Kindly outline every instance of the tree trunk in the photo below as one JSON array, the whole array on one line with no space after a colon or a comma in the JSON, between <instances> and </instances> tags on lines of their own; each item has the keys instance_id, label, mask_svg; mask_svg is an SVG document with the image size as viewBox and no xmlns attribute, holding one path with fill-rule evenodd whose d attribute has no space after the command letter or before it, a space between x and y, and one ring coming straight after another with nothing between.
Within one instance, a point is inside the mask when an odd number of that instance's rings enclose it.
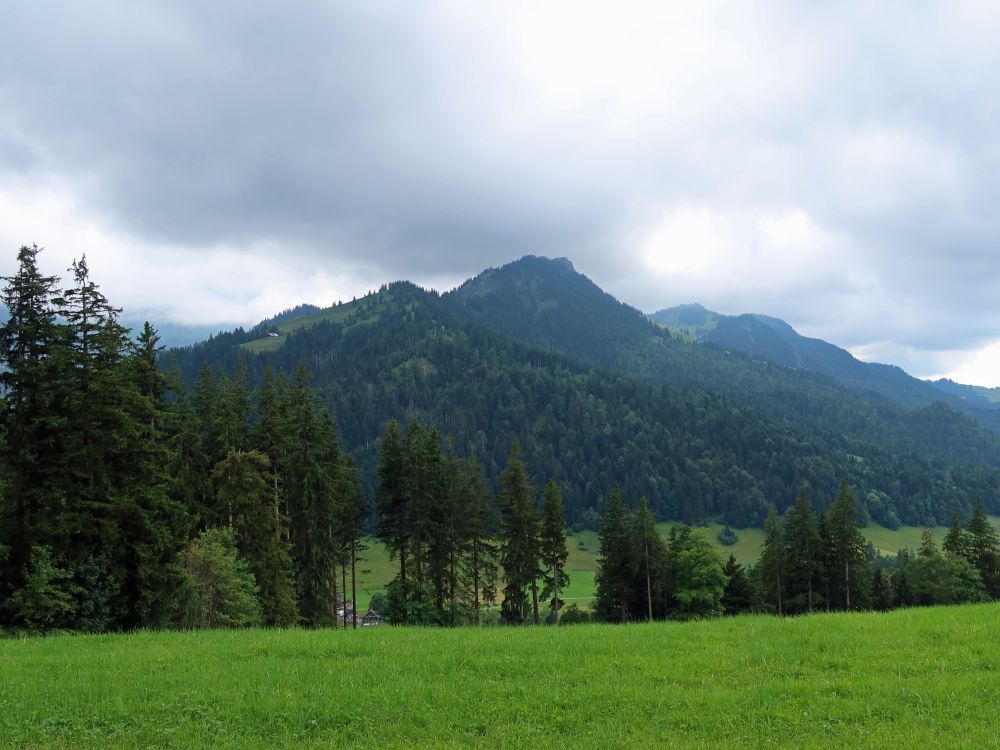
<instances>
[{"instance_id":1,"label":"tree trunk","mask_svg":"<svg viewBox=\"0 0 1000 750\"><path fill-rule=\"evenodd\" d=\"M538 626L539 623L538 600L537 577L533 576L531 585L532 601L533 623Z\"/></svg>"},{"instance_id":2,"label":"tree trunk","mask_svg":"<svg viewBox=\"0 0 1000 750\"><path fill-rule=\"evenodd\" d=\"M357 602L356 593L356 540L352 539L351 546L351 565L352 597L353 602ZM357 629L357 609L356 604L353 608L352 621L353 619L353 629Z\"/></svg>"},{"instance_id":3,"label":"tree trunk","mask_svg":"<svg viewBox=\"0 0 1000 750\"><path fill-rule=\"evenodd\" d=\"M845 580L846 602L846 608L848 611L851 609L850 596L850 589L849 566L849 560L845 560Z\"/></svg>"},{"instance_id":4,"label":"tree trunk","mask_svg":"<svg viewBox=\"0 0 1000 750\"><path fill-rule=\"evenodd\" d=\"M474 604L475 616L477 625L481 624L480 613L479 588L479 576L478 553L478 542L473 547L473 572Z\"/></svg>"},{"instance_id":5,"label":"tree trunk","mask_svg":"<svg viewBox=\"0 0 1000 750\"><path fill-rule=\"evenodd\" d=\"M347 611L346 607L347 603L346 596L347 589L346 576L346 564L341 564L342 578L342 583L344 594L343 628L347 630ZM354 607L354 603L352 600L352 611Z\"/></svg>"},{"instance_id":6,"label":"tree trunk","mask_svg":"<svg viewBox=\"0 0 1000 750\"><path fill-rule=\"evenodd\" d=\"M780 572L776 575L777 590L777 594L778 612L779 616L783 615L782 596L781 581Z\"/></svg>"},{"instance_id":7,"label":"tree trunk","mask_svg":"<svg viewBox=\"0 0 1000 750\"><path fill-rule=\"evenodd\" d=\"M645 562L646 582L647 594L648 616L650 623L653 619L651 592L651 581L649 565L648 550L648 539L644 538L644 550Z\"/></svg>"}]
</instances>

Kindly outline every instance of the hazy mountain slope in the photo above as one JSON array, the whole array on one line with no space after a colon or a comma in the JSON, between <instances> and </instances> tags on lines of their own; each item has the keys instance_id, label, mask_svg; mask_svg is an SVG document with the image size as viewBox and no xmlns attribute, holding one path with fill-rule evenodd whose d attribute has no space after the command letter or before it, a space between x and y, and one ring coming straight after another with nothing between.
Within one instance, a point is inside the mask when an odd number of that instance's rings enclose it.
<instances>
[{"instance_id":1,"label":"hazy mountain slope","mask_svg":"<svg viewBox=\"0 0 1000 750\"><path fill-rule=\"evenodd\" d=\"M951 390L910 376L899 367L859 361L845 350L822 340L800 335L784 321L768 316L756 314L733 316L721 315L697 306L686 305L659 311L650 316L652 320L672 330L688 333L704 343L712 344L724 350L738 352L787 367L801 369L825 375L848 387L872 391L905 406L920 407L941 401L965 413L994 430L1000 430L1000 410L993 410L995 405L968 389ZM696 317L691 310L699 311ZM691 324L692 319L701 324Z\"/></svg>"},{"instance_id":2,"label":"hazy mountain slope","mask_svg":"<svg viewBox=\"0 0 1000 750\"><path fill-rule=\"evenodd\" d=\"M979 386L960 384L948 379L940 379L931 383L931 384L942 391L967 403L979 409L1000 409L1000 388L991 388Z\"/></svg>"}]
</instances>

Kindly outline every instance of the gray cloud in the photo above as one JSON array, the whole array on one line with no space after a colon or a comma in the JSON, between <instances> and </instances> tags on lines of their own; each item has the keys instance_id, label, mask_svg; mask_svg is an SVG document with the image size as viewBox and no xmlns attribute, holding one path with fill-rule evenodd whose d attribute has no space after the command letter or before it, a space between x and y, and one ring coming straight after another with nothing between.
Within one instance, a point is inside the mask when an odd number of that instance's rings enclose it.
<instances>
[{"instance_id":1,"label":"gray cloud","mask_svg":"<svg viewBox=\"0 0 1000 750\"><path fill-rule=\"evenodd\" d=\"M67 3L8 8L0 38L0 172L28 183L56 179L72 196L76 213L96 216L119 235L197 259L221 247L294 259L295 268L342 267L360 285L398 277L452 281L528 252L571 256L578 267L628 302L648 310L695 299L728 313L752 310L779 315L809 332L855 348L883 342L922 375L941 367L933 352L974 349L1000 337L999 217L994 198L1000 191L1000 96L996 87L998 15L988 9L952 4L763 4L736 10L714 7L682 13L655 3L630 3L602 10L532 4L392 3Z\"/></svg>"}]
</instances>

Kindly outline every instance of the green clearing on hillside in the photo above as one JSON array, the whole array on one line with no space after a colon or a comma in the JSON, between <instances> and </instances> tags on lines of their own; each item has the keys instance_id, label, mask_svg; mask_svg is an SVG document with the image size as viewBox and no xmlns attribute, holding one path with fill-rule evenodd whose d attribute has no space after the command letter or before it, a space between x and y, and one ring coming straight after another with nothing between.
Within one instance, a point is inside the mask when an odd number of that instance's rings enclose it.
<instances>
[{"instance_id":1,"label":"green clearing on hillside","mask_svg":"<svg viewBox=\"0 0 1000 750\"><path fill-rule=\"evenodd\" d=\"M280 335L276 337L266 337L247 342L241 345L242 350L254 353L263 353L277 350L283 345L287 334L297 329L313 327L323 322L342 324L353 313L356 317L355 323L344 328L345 332L357 326L371 324L377 322L382 311L394 304L393 294L390 290L380 295L367 297L347 303L343 303L306 315L278 323L274 327Z\"/></svg>"},{"instance_id":2,"label":"green clearing on hillside","mask_svg":"<svg viewBox=\"0 0 1000 750\"><path fill-rule=\"evenodd\" d=\"M335 746L538 747L997 747L1000 743L1000 604L787 618L749 616L691 623L443 630L381 627L355 631L229 631L57 637L0 641L0 747L331 747Z\"/></svg>"}]
</instances>

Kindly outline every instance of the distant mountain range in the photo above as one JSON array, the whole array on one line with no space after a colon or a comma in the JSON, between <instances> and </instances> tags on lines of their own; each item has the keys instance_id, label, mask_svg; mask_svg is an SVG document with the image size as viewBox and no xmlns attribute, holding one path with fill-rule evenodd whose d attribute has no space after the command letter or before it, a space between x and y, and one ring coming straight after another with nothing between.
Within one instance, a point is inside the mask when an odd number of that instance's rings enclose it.
<instances>
[{"instance_id":1,"label":"distant mountain range","mask_svg":"<svg viewBox=\"0 0 1000 750\"><path fill-rule=\"evenodd\" d=\"M839 479L847 478L858 493L862 514L886 524L944 522L953 509L965 515L980 498L994 511L1000 509L1000 410L984 393L948 392L948 385L923 383L894 367L862 363L834 345L800 336L784 322L763 316L721 316L693 305L665 310L650 317L612 298L565 260L527 256L506 266L486 270L444 296L399 281L363 298L324 309L303 306L248 330L239 329L169 353L187 382L194 383L202 365L229 370L242 359L255 379L269 366L289 374L301 360L310 366L318 392L331 408L344 443L357 460L371 488L379 436L388 418L433 420L461 452L476 455L495 480L514 438L521 440L535 481L556 478L563 486L570 517L598 508L613 485L619 484L633 503L645 494L661 518L690 521L725 520L738 525L761 523L769 501L787 508L803 483L809 484L820 509L834 496Z\"/></svg>"},{"instance_id":2,"label":"distant mountain range","mask_svg":"<svg viewBox=\"0 0 1000 750\"><path fill-rule=\"evenodd\" d=\"M1000 409L1000 390L961 385L948 380L932 382L914 378L897 366L863 362L856 359L847 351L825 341L801 336L785 321L762 314L720 315L695 303L661 310L649 316L652 320L668 329L726 350L737 351L791 368L797 368L827 375L846 385L878 392L901 404L924 405L937 401L944 401L973 415L994 427L999 424L992 414L981 414L982 410L991 411Z\"/></svg>"}]
</instances>

